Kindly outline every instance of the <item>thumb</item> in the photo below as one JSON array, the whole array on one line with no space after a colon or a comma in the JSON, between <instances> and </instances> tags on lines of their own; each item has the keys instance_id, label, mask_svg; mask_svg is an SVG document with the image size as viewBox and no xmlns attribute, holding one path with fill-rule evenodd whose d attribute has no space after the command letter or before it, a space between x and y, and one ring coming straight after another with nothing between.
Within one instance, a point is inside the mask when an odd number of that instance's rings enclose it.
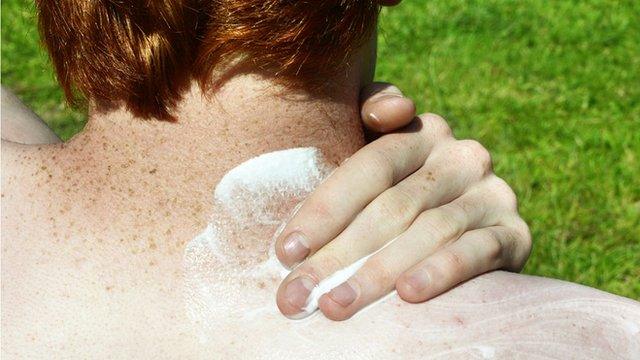
<instances>
[{"instance_id":1,"label":"thumb","mask_svg":"<svg viewBox=\"0 0 640 360\"><path fill-rule=\"evenodd\" d=\"M412 100L403 96L402 92L395 86L388 83L377 82L369 85L361 90L361 117L366 127L374 132L385 133L401 128L411 122L415 116L416 108Z\"/></svg>"}]
</instances>

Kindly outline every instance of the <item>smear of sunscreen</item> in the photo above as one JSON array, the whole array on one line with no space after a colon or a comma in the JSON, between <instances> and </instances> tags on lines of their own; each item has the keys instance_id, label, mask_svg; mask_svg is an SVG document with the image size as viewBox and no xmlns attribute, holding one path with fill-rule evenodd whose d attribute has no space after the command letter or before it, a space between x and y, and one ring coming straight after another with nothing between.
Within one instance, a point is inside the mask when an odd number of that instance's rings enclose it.
<instances>
[{"instance_id":1,"label":"smear of sunscreen","mask_svg":"<svg viewBox=\"0 0 640 360\"><path fill-rule=\"evenodd\" d=\"M308 147L277 151L260 155L242 163L225 174L214 190L214 213L207 228L186 246L184 258L185 280L185 295L187 312L192 321L202 327L201 341L206 341L209 336L226 336L216 332L222 319L230 323L247 320L256 316L282 318L275 304L275 290L289 271L280 264L276 257L273 244L277 235L296 210L298 206L336 167L326 161L317 148ZM365 257L321 282L312 292L301 317L306 317L317 310L320 297L352 276L367 261ZM258 262L250 251L255 251L256 244L264 245L263 255L266 259Z\"/></svg>"},{"instance_id":2,"label":"smear of sunscreen","mask_svg":"<svg viewBox=\"0 0 640 360\"><path fill-rule=\"evenodd\" d=\"M248 221L252 223L269 224L280 223L283 219L279 207L285 198L303 198L314 190L330 173L334 167L326 162L317 148L308 147L277 151L260 155L241 164L228 172L217 185L214 193L216 202L223 206L230 216L239 221Z\"/></svg>"},{"instance_id":3,"label":"smear of sunscreen","mask_svg":"<svg viewBox=\"0 0 640 360\"><path fill-rule=\"evenodd\" d=\"M308 147L284 150L268 153L249 159L226 173L214 190L214 212L206 229L186 245L184 257L185 293L187 313L193 323L201 328L201 340L206 341L210 336L225 337L224 333L218 332L220 321L241 322L253 316L268 316L285 319L278 312L275 302L275 293L278 285L289 271L280 264L276 257L273 244L278 226L288 221L295 207L319 185L336 167L325 160L317 148ZM259 262L255 255L257 244L262 245L264 250L260 255L265 259Z\"/></svg>"}]
</instances>

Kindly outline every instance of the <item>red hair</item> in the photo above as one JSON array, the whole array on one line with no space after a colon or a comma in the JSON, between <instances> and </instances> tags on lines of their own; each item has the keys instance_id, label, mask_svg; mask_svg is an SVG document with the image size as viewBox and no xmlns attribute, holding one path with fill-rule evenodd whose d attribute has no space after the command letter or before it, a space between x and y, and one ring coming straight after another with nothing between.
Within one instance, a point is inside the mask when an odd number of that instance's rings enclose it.
<instances>
[{"instance_id":1,"label":"red hair","mask_svg":"<svg viewBox=\"0 0 640 360\"><path fill-rule=\"evenodd\" d=\"M75 102L75 92L79 92L100 106L109 107L123 104L138 117L173 120L172 110L193 79L205 89L213 80L213 74L219 65L233 61L235 66L249 66L290 85L311 86L344 67L355 50L362 45L373 31L379 10L376 0L101 0L37 0L41 35L55 67L58 79L69 101Z\"/></svg>"}]
</instances>

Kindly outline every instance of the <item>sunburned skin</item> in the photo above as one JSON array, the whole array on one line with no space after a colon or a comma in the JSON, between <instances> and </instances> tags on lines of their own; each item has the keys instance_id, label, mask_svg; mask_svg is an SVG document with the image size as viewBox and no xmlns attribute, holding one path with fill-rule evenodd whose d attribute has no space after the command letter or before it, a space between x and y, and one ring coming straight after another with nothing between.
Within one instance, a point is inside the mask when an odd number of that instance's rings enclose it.
<instances>
[{"instance_id":1,"label":"sunburned skin","mask_svg":"<svg viewBox=\"0 0 640 360\"><path fill-rule=\"evenodd\" d=\"M187 245L184 256L187 313L198 330L202 346L215 345L220 358L237 357L273 359L280 358L349 359L390 358L549 358L633 358L640 353L640 306L633 301L565 282L502 272L486 274L424 304L407 304L392 294L345 322L331 322L318 313L302 320L289 320L280 314L275 304L275 290L288 271L279 264L272 249L273 233L277 233L279 224L287 220L299 202L330 172L332 165L324 162L317 149L299 148L265 154L239 165L222 178L215 192L215 213L206 230ZM245 248L264 243L257 253L246 253ZM337 280L328 289L341 283ZM316 309L309 305L308 313Z\"/></svg>"}]
</instances>

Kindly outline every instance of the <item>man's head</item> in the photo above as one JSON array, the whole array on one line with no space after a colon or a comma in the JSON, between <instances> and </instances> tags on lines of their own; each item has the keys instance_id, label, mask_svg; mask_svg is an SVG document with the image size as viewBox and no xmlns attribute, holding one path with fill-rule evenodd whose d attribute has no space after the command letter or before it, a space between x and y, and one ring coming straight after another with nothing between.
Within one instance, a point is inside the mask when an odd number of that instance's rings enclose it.
<instances>
[{"instance_id":1,"label":"man's head","mask_svg":"<svg viewBox=\"0 0 640 360\"><path fill-rule=\"evenodd\" d=\"M245 68L264 73L292 86L312 87L349 64L350 56L371 36L380 6L375 0L92 0L37 0L42 35L68 99L72 100L76 90L100 106L124 105L135 115L146 118L172 119L172 109L193 79L205 88L218 77L216 69Z\"/></svg>"}]
</instances>

